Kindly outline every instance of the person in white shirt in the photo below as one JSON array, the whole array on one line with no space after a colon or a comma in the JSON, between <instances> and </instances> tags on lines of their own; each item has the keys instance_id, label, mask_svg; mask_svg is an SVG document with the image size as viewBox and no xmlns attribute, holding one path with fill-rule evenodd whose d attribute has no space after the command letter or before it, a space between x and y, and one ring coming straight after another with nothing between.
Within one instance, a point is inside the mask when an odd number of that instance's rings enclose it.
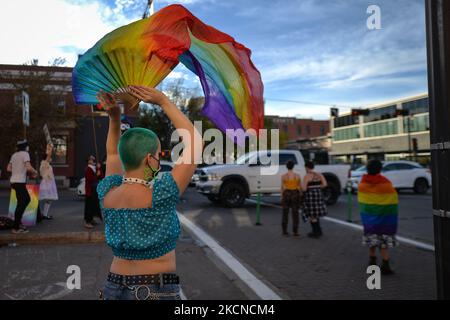
<instances>
[{"instance_id":1,"label":"person in white shirt","mask_svg":"<svg viewBox=\"0 0 450 320\"><path fill-rule=\"evenodd\" d=\"M6 171L11 172L10 184L11 182L11 188L16 191L17 204L15 212L14 225L11 233L26 233L29 231L21 223L22 218L25 210L31 200L26 187L27 177L27 173L30 173L32 178L37 178L38 173L31 165L28 150L28 144L26 140L17 142L17 151L12 156Z\"/></svg>"}]
</instances>

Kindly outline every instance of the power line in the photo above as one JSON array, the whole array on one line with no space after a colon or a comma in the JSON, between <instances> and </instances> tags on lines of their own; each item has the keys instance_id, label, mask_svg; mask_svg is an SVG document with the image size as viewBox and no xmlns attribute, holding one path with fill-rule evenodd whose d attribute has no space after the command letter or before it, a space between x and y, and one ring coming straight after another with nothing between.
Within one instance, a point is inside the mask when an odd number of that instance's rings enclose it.
<instances>
[{"instance_id":1,"label":"power line","mask_svg":"<svg viewBox=\"0 0 450 320\"><path fill-rule=\"evenodd\" d=\"M345 106L336 104L326 103L322 103L307 101L292 100L284 99L279 99L265 98L265 100L272 101L284 102L291 103L300 104L304 104L313 105L330 107L345 108L352 108L352 106Z\"/></svg>"}]
</instances>

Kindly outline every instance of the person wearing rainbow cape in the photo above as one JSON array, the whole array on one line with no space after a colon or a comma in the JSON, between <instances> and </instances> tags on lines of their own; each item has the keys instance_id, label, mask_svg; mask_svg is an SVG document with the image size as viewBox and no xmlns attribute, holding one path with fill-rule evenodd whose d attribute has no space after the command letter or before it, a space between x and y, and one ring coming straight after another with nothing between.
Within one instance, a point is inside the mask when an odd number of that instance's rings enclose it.
<instances>
[{"instance_id":1,"label":"person wearing rainbow cape","mask_svg":"<svg viewBox=\"0 0 450 320\"><path fill-rule=\"evenodd\" d=\"M112 249L114 256L106 284L100 297L105 300L180 300L179 278L176 273L175 247L180 234L180 224L176 210L176 205L190 181L202 154L203 143L200 135L191 122L163 93L150 87L134 86L129 88L129 93L139 100L160 106L183 137L183 152L171 172L160 173L160 163L161 145L157 136L153 131L142 128L133 128L128 130L121 136L120 124L121 110L113 95L101 91L98 95L99 101L110 117L107 144L106 176L99 184L97 188L102 212L104 217L106 242Z\"/></svg>"},{"instance_id":2,"label":"person wearing rainbow cape","mask_svg":"<svg viewBox=\"0 0 450 320\"><path fill-rule=\"evenodd\" d=\"M382 163L378 160L371 160L367 165L367 174L363 176L358 188L358 200L361 218L364 228L363 244L369 246L369 265L377 265L376 249L379 248L382 258L381 270L382 274L386 275L394 273L389 264L389 259L388 248L397 246L396 236L398 220L398 194L390 181L380 173L382 169Z\"/></svg>"}]
</instances>

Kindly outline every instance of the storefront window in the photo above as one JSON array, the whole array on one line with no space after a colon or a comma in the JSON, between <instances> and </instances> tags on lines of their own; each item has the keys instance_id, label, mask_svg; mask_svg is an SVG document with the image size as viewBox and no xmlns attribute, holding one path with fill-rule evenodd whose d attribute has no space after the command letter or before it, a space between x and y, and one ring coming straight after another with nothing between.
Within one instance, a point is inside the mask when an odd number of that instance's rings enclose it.
<instances>
[{"instance_id":1,"label":"storefront window","mask_svg":"<svg viewBox=\"0 0 450 320\"><path fill-rule=\"evenodd\" d=\"M367 125L364 128L364 136L367 137L374 137L399 134L398 133L398 124L397 120L393 120L395 121L388 121L380 123L376 123Z\"/></svg>"},{"instance_id":2,"label":"storefront window","mask_svg":"<svg viewBox=\"0 0 450 320\"><path fill-rule=\"evenodd\" d=\"M67 148L68 150L67 145L68 137L63 135L59 135L61 136L54 136L52 139L54 146L54 151L52 161L54 165L68 165Z\"/></svg>"},{"instance_id":3,"label":"storefront window","mask_svg":"<svg viewBox=\"0 0 450 320\"><path fill-rule=\"evenodd\" d=\"M392 105L392 106L376 109L371 109L369 115L364 117L364 121L365 123L377 121L384 120L397 117L396 116L396 105Z\"/></svg>"},{"instance_id":4,"label":"storefront window","mask_svg":"<svg viewBox=\"0 0 450 320\"><path fill-rule=\"evenodd\" d=\"M350 115L345 115L347 116L336 117L334 120L334 127L336 128L348 126L357 124L359 123L359 119L358 117L354 117Z\"/></svg>"},{"instance_id":5,"label":"storefront window","mask_svg":"<svg viewBox=\"0 0 450 320\"><path fill-rule=\"evenodd\" d=\"M409 111L411 115L429 112L429 108L428 104L429 104L428 98L422 98L424 99L420 99L408 102L402 104L402 108Z\"/></svg>"},{"instance_id":6,"label":"storefront window","mask_svg":"<svg viewBox=\"0 0 450 320\"><path fill-rule=\"evenodd\" d=\"M335 141L342 141L346 140L359 139L360 137L359 132L359 128L357 127L351 127L353 128L348 128L344 129L334 130L333 136Z\"/></svg>"},{"instance_id":7,"label":"storefront window","mask_svg":"<svg viewBox=\"0 0 450 320\"><path fill-rule=\"evenodd\" d=\"M410 132L414 132L429 131L429 114L425 114L425 115L416 116L411 118L410 121ZM404 127L405 132L408 132L408 118L405 117L403 121L404 121Z\"/></svg>"}]
</instances>

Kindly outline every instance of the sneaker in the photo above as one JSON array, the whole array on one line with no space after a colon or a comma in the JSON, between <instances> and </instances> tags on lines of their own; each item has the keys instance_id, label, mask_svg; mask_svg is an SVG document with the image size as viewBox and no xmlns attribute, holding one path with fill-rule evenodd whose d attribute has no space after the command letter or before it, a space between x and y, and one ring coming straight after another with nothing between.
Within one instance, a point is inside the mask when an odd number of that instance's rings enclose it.
<instances>
[{"instance_id":1,"label":"sneaker","mask_svg":"<svg viewBox=\"0 0 450 320\"><path fill-rule=\"evenodd\" d=\"M377 264L377 257L369 257L369 261L368 266L378 265Z\"/></svg>"},{"instance_id":2,"label":"sneaker","mask_svg":"<svg viewBox=\"0 0 450 320\"><path fill-rule=\"evenodd\" d=\"M382 265L380 267L382 276L383 275L390 275L394 274L394 272L391 268L389 262L390 261L383 260Z\"/></svg>"},{"instance_id":3,"label":"sneaker","mask_svg":"<svg viewBox=\"0 0 450 320\"><path fill-rule=\"evenodd\" d=\"M289 233L285 232L282 234L282 235L286 237L289 237Z\"/></svg>"},{"instance_id":4,"label":"sneaker","mask_svg":"<svg viewBox=\"0 0 450 320\"><path fill-rule=\"evenodd\" d=\"M43 216L43 219L46 220L53 220L53 216L49 215L51 216Z\"/></svg>"},{"instance_id":5,"label":"sneaker","mask_svg":"<svg viewBox=\"0 0 450 320\"><path fill-rule=\"evenodd\" d=\"M85 225L85 228L89 229L93 229L94 227L94 225L90 223L85 223L84 227Z\"/></svg>"},{"instance_id":6,"label":"sneaker","mask_svg":"<svg viewBox=\"0 0 450 320\"><path fill-rule=\"evenodd\" d=\"M10 231L14 234L24 234L30 232L26 229L18 228L20 229L13 229Z\"/></svg>"},{"instance_id":7,"label":"sneaker","mask_svg":"<svg viewBox=\"0 0 450 320\"><path fill-rule=\"evenodd\" d=\"M299 233L294 233L293 236L295 237L299 237L300 236Z\"/></svg>"}]
</instances>

